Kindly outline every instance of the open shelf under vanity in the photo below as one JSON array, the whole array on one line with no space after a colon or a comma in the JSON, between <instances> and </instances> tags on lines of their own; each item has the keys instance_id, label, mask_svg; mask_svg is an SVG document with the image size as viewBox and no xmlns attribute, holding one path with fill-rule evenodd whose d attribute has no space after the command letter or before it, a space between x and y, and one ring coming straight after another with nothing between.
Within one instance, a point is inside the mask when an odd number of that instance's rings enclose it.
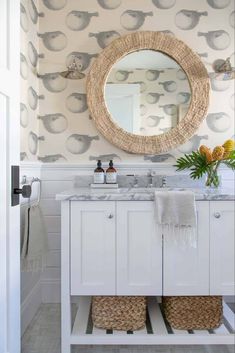
<instances>
[{"instance_id":1,"label":"open shelf under vanity","mask_svg":"<svg viewBox=\"0 0 235 353\"><path fill-rule=\"evenodd\" d=\"M235 316L233 312L226 303L223 304L224 316L223 323L219 328L212 330L189 330L189 331L173 329L165 319L161 306L156 297L148 297L147 318L146 326L142 329L137 331L122 331L97 329L93 325L91 317L91 297L79 297L78 309L73 326L72 333L70 339L71 345L84 345L88 344L101 345L172 345L186 345L223 344L234 344L235 320Z\"/></svg>"}]
</instances>

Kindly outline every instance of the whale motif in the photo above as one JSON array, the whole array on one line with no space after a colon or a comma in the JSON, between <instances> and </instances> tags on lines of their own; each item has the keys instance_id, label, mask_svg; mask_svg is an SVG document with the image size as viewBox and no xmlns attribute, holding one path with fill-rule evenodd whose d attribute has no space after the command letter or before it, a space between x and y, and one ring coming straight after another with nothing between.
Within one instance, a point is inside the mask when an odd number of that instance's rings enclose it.
<instances>
[{"instance_id":1,"label":"whale motif","mask_svg":"<svg viewBox=\"0 0 235 353\"><path fill-rule=\"evenodd\" d=\"M206 119L208 127L214 132L220 133L225 132L230 129L230 128L232 124L231 117L227 114L223 112L220 112L216 113L211 113L207 115Z\"/></svg>"},{"instance_id":2,"label":"whale motif","mask_svg":"<svg viewBox=\"0 0 235 353\"><path fill-rule=\"evenodd\" d=\"M24 32L28 32L29 29L28 18L25 7L24 7L22 3L20 3L20 22L21 28L22 28Z\"/></svg>"},{"instance_id":3,"label":"whale motif","mask_svg":"<svg viewBox=\"0 0 235 353\"><path fill-rule=\"evenodd\" d=\"M133 73L133 71L122 70L118 70L115 74L115 77L117 81L124 81L128 79L129 75Z\"/></svg>"},{"instance_id":4,"label":"whale motif","mask_svg":"<svg viewBox=\"0 0 235 353\"><path fill-rule=\"evenodd\" d=\"M69 136L66 142L66 147L69 152L73 154L82 154L86 152L90 147L92 141L95 140L99 140L99 136L92 136L76 134L73 134Z\"/></svg>"},{"instance_id":5,"label":"whale motif","mask_svg":"<svg viewBox=\"0 0 235 353\"><path fill-rule=\"evenodd\" d=\"M158 126L161 120L164 119L164 116L157 116L151 115L152 116L148 116L146 119L146 125L149 127L154 127Z\"/></svg>"},{"instance_id":6,"label":"whale motif","mask_svg":"<svg viewBox=\"0 0 235 353\"><path fill-rule=\"evenodd\" d=\"M28 65L27 61L25 57L21 52L20 54L20 71L21 77L25 80L27 79L28 75Z\"/></svg>"},{"instance_id":7,"label":"whale motif","mask_svg":"<svg viewBox=\"0 0 235 353\"><path fill-rule=\"evenodd\" d=\"M149 93L148 93L146 97L146 101L150 104L156 104L159 100L161 96L164 96L164 94L161 94L153 92L153 93L151 92Z\"/></svg>"},{"instance_id":8,"label":"whale motif","mask_svg":"<svg viewBox=\"0 0 235 353\"><path fill-rule=\"evenodd\" d=\"M43 157L38 157L37 159L42 162L45 163L50 163L58 161L58 160L65 161L67 160L63 155L59 154L56 154L52 155L47 155Z\"/></svg>"},{"instance_id":9,"label":"whale motif","mask_svg":"<svg viewBox=\"0 0 235 353\"><path fill-rule=\"evenodd\" d=\"M145 82L143 81L137 81L133 82L128 82L128 84L135 84L140 86L140 91L142 94L145 90L146 92L147 87Z\"/></svg>"},{"instance_id":10,"label":"whale motif","mask_svg":"<svg viewBox=\"0 0 235 353\"><path fill-rule=\"evenodd\" d=\"M31 19L34 24L37 24L38 20L39 17L43 17L46 15L42 12L38 12L38 11L33 0L29 0L28 3L28 8L30 16Z\"/></svg>"},{"instance_id":11,"label":"whale motif","mask_svg":"<svg viewBox=\"0 0 235 353\"><path fill-rule=\"evenodd\" d=\"M153 16L153 12L145 12L134 10L125 10L121 16L120 21L123 28L127 30L136 30L140 28L144 23L147 16Z\"/></svg>"},{"instance_id":12,"label":"whale motif","mask_svg":"<svg viewBox=\"0 0 235 353\"><path fill-rule=\"evenodd\" d=\"M97 17L99 16L98 12L88 13L90 12L81 11L77 11L73 10L67 15L66 20L66 24L68 28L74 31L80 31L84 29L88 26L90 22L92 17Z\"/></svg>"},{"instance_id":13,"label":"whale motif","mask_svg":"<svg viewBox=\"0 0 235 353\"><path fill-rule=\"evenodd\" d=\"M198 149L202 139L207 140L208 140L208 135L198 136L200 135L194 135L193 137L184 144L179 147L178 150L179 152L184 153L191 153L193 151Z\"/></svg>"},{"instance_id":14,"label":"whale motif","mask_svg":"<svg viewBox=\"0 0 235 353\"><path fill-rule=\"evenodd\" d=\"M48 73L41 75L38 74L37 76L41 79L45 88L49 91L55 93L61 92L65 90L68 84L68 81L64 78L61 76L59 72L54 72L56 73Z\"/></svg>"},{"instance_id":15,"label":"whale motif","mask_svg":"<svg viewBox=\"0 0 235 353\"><path fill-rule=\"evenodd\" d=\"M117 159L121 161L121 159L118 155L113 153L114 154L105 154L97 156L89 156L89 160L93 161L96 160L101 160L103 162L110 162L108 161Z\"/></svg>"},{"instance_id":16,"label":"whale motif","mask_svg":"<svg viewBox=\"0 0 235 353\"><path fill-rule=\"evenodd\" d=\"M164 73L164 70L147 70L145 75L146 75L147 80L152 81L156 81L159 77L161 73Z\"/></svg>"},{"instance_id":17,"label":"whale motif","mask_svg":"<svg viewBox=\"0 0 235 353\"><path fill-rule=\"evenodd\" d=\"M179 92L177 95L177 102L180 104L185 104L189 102L191 98L191 94L188 92Z\"/></svg>"},{"instance_id":18,"label":"whale motif","mask_svg":"<svg viewBox=\"0 0 235 353\"><path fill-rule=\"evenodd\" d=\"M54 114L47 114L43 116L38 116L38 119L42 121L45 128L48 132L55 134L61 133L66 130L68 126L68 122L66 117L62 114L58 113Z\"/></svg>"},{"instance_id":19,"label":"whale motif","mask_svg":"<svg viewBox=\"0 0 235 353\"><path fill-rule=\"evenodd\" d=\"M182 80L186 80L187 78L187 76L185 72L183 71L185 70L179 69L176 74L177 79Z\"/></svg>"},{"instance_id":20,"label":"whale motif","mask_svg":"<svg viewBox=\"0 0 235 353\"><path fill-rule=\"evenodd\" d=\"M198 11L188 10L183 9L177 13L175 17L175 23L177 27L183 30L190 30L196 27L198 24L201 16L208 16L208 12L206 11L200 12Z\"/></svg>"},{"instance_id":21,"label":"whale motif","mask_svg":"<svg viewBox=\"0 0 235 353\"><path fill-rule=\"evenodd\" d=\"M154 155L146 155L144 156L144 160L150 161L154 163L159 162L163 162L171 158L175 159L175 157L170 154L166 153L168 154Z\"/></svg>"},{"instance_id":22,"label":"whale motif","mask_svg":"<svg viewBox=\"0 0 235 353\"><path fill-rule=\"evenodd\" d=\"M168 115L172 116L176 115L178 110L177 105L173 104L167 104L165 105L159 105L160 108L163 108L164 112Z\"/></svg>"},{"instance_id":23,"label":"whale motif","mask_svg":"<svg viewBox=\"0 0 235 353\"><path fill-rule=\"evenodd\" d=\"M52 10L60 10L66 6L67 2L67 0L42 0L44 5L49 9Z\"/></svg>"},{"instance_id":24,"label":"whale motif","mask_svg":"<svg viewBox=\"0 0 235 353\"><path fill-rule=\"evenodd\" d=\"M217 9L223 9L225 8L230 4L231 0L207 0L207 2L212 8Z\"/></svg>"},{"instance_id":25,"label":"whale motif","mask_svg":"<svg viewBox=\"0 0 235 353\"><path fill-rule=\"evenodd\" d=\"M206 52L202 53L198 53L199 56L202 57L207 58L208 57L208 53Z\"/></svg>"},{"instance_id":26,"label":"whale motif","mask_svg":"<svg viewBox=\"0 0 235 353\"><path fill-rule=\"evenodd\" d=\"M28 110L25 104L24 103L20 103L20 125L24 128L26 128L28 125Z\"/></svg>"},{"instance_id":27,"label":"whale motif","mask_svg":"<svg viewBox=\"0 0 235 353\"><path fill-rule=\"evenodd\" d=\"M66 101L66 105L67 109L73 113L80 113L84 112L88 109L86 97L86 94L77 93L73 93L67 97Z\"/></svg>"},{"instance_id":28,"label":"whale motif","mask_svg":"<svg viewBox=\"0 0 235 353\"><path fill-rule=\"evenodd\" d=\"M100 6L105 9L112 10L117 8L121 5L122 1L123 0L97 0Z\"/></svg>"},{"instance_id":29,"label":"whale motif","mask_svg":"<svg viewBox=\"0 0 235 353\"><path fill-rule=\"evenodd\" d=\"M29 150L31 153L31 154L35 155L37 153L38 147L38 141L43 141L45 140L44 136L39 136L33 132L31 130L28 136L28 146Z\"/></svg>"},{"instance_id":30,"label":"whale motif","mask_svg":"<svg viewBox=\"0 0 235 353\"><path fill-rule=\"evenodd\" d=\"M98 56L98 54L91 54L82 52L78 52L74 51L67 56L66 62L67 66L75 59L77 66L80 71L82 71L86 70L89 66L92 58L94 58Z\"/></svg>"},{"instance_id":31,"label":"whale motif","mask_svg":"<svg viewBox=\"0 0 235 353\"><path fill-rule=\"evenodd\" d=\"M22 161L28 159L27 153L25 152L20 152L20 161Z\"/></svg>"},{"instance_id":32,"label":"whale motif","mask_svg":"<svg viewBox=\"0 0 235 353\"><path fill-rule=\"evenodd\" d=\"M202 32L198 32L198 36L204 36L208 45L211 49L218 50L223 50L227 48L230 44L231 40L229 33L223 30L215 30L217 31Z\"/></svg>"},{"instance_id":33,"label":"whale motif","mask_svg":"<svg viewBox=\"0 0 235 353\"><path fill-rule=\"evenodd\" d=\"M30 106L32 110L36 110L38 106L38 100L46 98L43 96L45 95L38 95L34 89L30 86L28 89L28 100L29 106Z\"/></svg>"},{"instance_id":34,"label":"whale motif","mask_svg":"<svg viewBox=\"0 0 235 353\"><path fill-rule=\"evenodd\" d=\"M161 30L160 32L168 35L175 36L175 34L170 30Z\"/></svg>"},{"instance_id":35,"label":"whale motif","mask_svg":"<svg viewBox=\"0 0 235 353\"><path fill-rule=\"evenodd\" d=\"M29 41L28 46L28 55L30 62L33 67L36 67L38 62L39 57L40 58L44 58L44 54L38 54L38 53L36 49L31 41Z\"/></svg>"},{"instance_id":36,"label":"whale motif","mask_svg":"<svg viewBox=\"0 0 235 353\"><path fill-rule=\"evenodd\" d=\"M63 32L59 31L55 31L54 32L50 32L40 33L36 34L42 39L44 45L48 50L53 51L60 51L64 49L67 45L67 38L65 34Z\"/></svg>"},{"instance_id":37,"label":"whale motif","mask_svg":"<svg viewBox=\"0 0 235 353\"><path fill-rule=\"evenodd\" d=\"M147 113L148 109L144 104L141 104L140 107L140 115L143 116Z\"/></svg>"},{"instance_id":38,"label":"whale motif","mask_svg":"<svg viewBox=\"0 0 235 353\"><path fill-rule=\"evenodd\" d=\"M175 81L169 80L170 81L159 82L158 84L163 86L164 90L167 92L171 93L177 90L177 85Z\"/></svg>"},{"instance_id":39,"label":"whale motif","mask_svg":"<svg viewBox=\"0 0 235 353\"><path fill-rule=\"evenodd\" d=\"M99 46L103 49L107 46L115 39L121 36L120 35L117 31L113 31L113 30L111 31L106 31L95 33L89 33L89 37L95 37Z\"/></svg>"},{"instance_id":40,"label":"whale motif","mask_svg":"<svg viewBox=\"0 0 235 353\"><path fill-rule=\"evenodd\" d=\"M152 0L153 3L157 8L162 9L169 9L173 7L175 5L176 1L177 0Z\"/></svg>"}]
</instances>

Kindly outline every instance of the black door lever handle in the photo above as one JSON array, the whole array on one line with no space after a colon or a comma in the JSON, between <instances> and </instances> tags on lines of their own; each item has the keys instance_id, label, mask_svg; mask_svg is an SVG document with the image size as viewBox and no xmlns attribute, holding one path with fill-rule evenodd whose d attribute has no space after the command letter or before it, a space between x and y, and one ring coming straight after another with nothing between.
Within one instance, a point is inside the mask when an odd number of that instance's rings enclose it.
<instances>
[{"instance_id":1,"label":"black door lever handle","mask_svg":"<svg viewBox=\"0 0 235 353\"><path fill-rule=\"evenodd\" d=\"M14 194L18 195L21 194L23 198L29 198L31 195L31 185L25 185L21 188L23 189L17 188L14 189Z\"/></svg>"}]
</instances>

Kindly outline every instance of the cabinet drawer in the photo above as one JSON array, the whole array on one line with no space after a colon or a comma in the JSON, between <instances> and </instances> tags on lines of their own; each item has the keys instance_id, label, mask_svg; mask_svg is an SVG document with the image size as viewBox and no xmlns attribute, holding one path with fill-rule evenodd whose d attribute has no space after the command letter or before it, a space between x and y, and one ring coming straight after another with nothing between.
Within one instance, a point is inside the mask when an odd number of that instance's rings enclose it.
<instances>
[{"instance_id":1,"label":"cabinet drawer","mask_svg":"<svg viewBox=\"0 0 235 353\"><path fill-rule=\"evenodd\" d=\"M71 262L71 295L111 295L115 294L115 202L104 202L100 201L82 202L75 201L71 203L71 220L70 240Z\"/></svg>"}]
</instances>

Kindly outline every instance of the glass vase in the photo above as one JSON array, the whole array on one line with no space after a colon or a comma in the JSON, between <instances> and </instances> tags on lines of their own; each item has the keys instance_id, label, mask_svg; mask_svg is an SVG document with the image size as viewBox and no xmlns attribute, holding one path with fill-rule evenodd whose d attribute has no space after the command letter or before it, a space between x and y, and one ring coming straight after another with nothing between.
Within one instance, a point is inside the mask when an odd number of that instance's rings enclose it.
<instances>
[{"instance_id":1,"label":"glass vase","mask_svg":"<svg viewBox=\"0 0 235 353\"><path fill-rule=\"evenodd\" d=\"M211 169L207 174L206 184L205 184L207 188L217 189L221 186L220 185L221 180L219 175L218 174L217 169Z\"/></svg>"}]
</instances>

